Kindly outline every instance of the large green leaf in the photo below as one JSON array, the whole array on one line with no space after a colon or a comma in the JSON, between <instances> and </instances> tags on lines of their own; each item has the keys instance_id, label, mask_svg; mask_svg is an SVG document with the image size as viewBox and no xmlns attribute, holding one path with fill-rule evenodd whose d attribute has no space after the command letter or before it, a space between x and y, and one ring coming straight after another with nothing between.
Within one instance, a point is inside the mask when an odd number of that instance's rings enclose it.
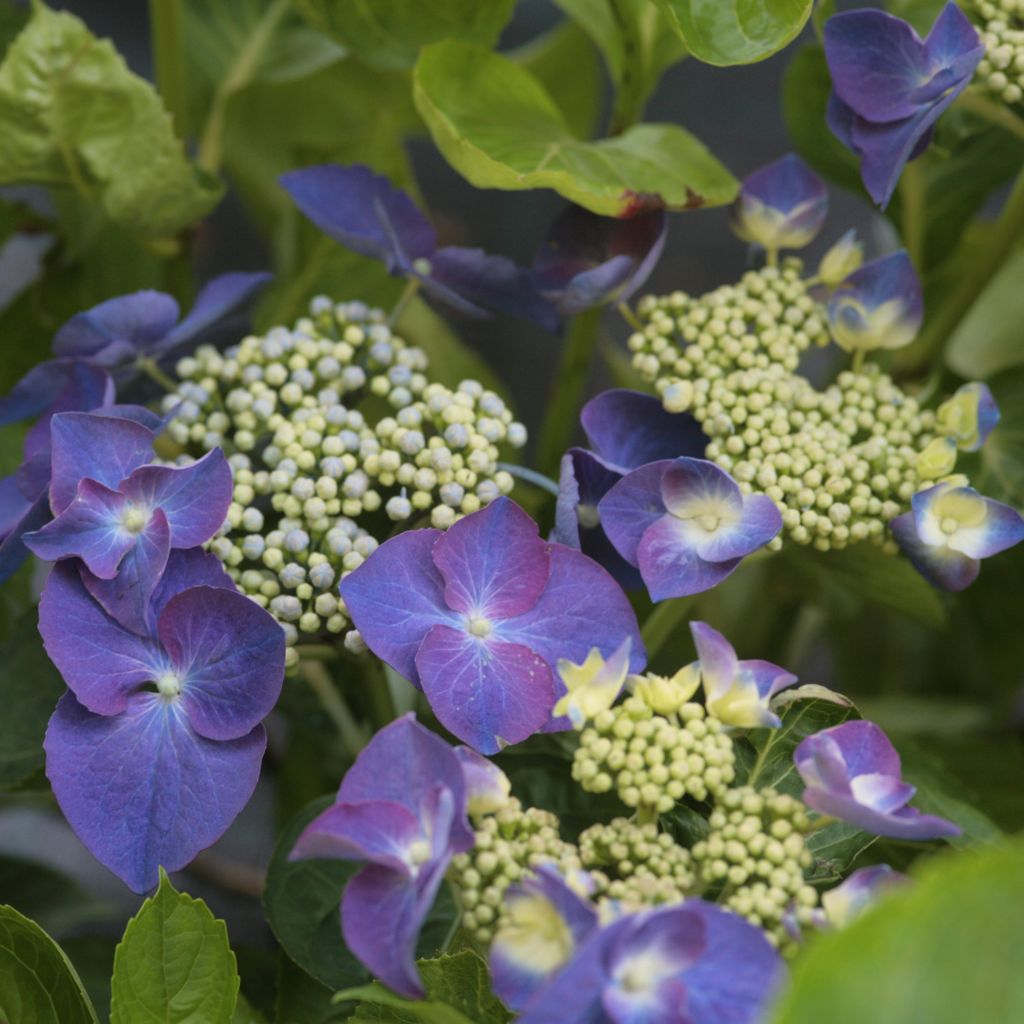
<instances>
[{"instance_id":1,"label":"large green leaf","mask_svg":"<svg viewBox=\"0 0 1024 1024\"><path fill-rule=\"evenodd\" d=\"M79 19L36 4L27 27L9 47L0 70L0 184L40 184L69 187L97 201L111 220L140 235L159 238L173 235L205 216L221 198L221 184L191 166L154 88L130 71L112 45L93 36Z\"/></svg>"},{"instance_id":2,"label":"large green leaf","mask_svg":"<svg viewBox=\"0 0 1024 1024\"><path fill-rule=\"evenodd\" d=\"M0 698L9 712L0 715L0 790L18 786L40 770L44 762L43 741L48 721L64 688L60 675L45 653L36 625L37 613L33 610L24 614L17 623L5 648L0 654Z\"/></svg>"},{"instance_id":3,"label":"large green leaf","mask_svg":"<svg viewBox=\"0 0 1024 1024\"><path fill-rule=\"evenodd\" d=\"M376 68L390 69L412 67L421 47L450 37L487 46L493 45L512 12L516 0L361 0L296 0L297 7L315 27L331 34L361 60Z\"/></svg>"},{"instance_id":4,"label":"large green leaf","mask_svg":"<svg viewBox=\"0 0 1024 1024\"><path fill-rule=\"evenodd\" d=\"M448 161L476 187L516 190L546 187L599 214L625 216L651 202L661 202L673 210L718 205L730 202L737 192L737 182L697 139L676 125L640 124L613 138L588 143L574 136L554 100L530 73L509 59L468 43L444 42L424 49L413 75L416 106Z\"/></svg>"},{"instance_id":5,"label":"large green leaf","mask_svg":"<svg viewBox=\"0 0 1024 1024\"><path fill-rule=\"evenodd\" d=\"M39 926L10 907L0 905L0 1019L16 1024L98 1024L97 1017L80 979L67 957L60 948Z\"/></svg>"},{"instance_id":6,"label":"large green leaf","mask_svg":"<svg viewBox=\"0 0 1024 1024\"><path fill-rule=\"evenodd\" d=\"M239 979L224 922L215 918L204 902L176 891L162 870L159 887L130 921L115 954L112 983L111 1024L227 1024L231 1024L239 990Z\"/></svg>"},{"instance_id":7,"label":"large green leaf","mask_svg":"<svg viewBox=\"0 0 1024 1024\"><path fill-rule=\"evenodd\" d=\"M782 49L798 35L811 15L814 0L655 0L669 17L692 55L707 63L723 66L752 63L763 59Z\"/></svg>"},{"instance_id":8,"label":"large green leaf","mask_svg":"<svg viewBox=\"0 0 1024 1024\"><path fill-rule=\"evenodd\" d=\"M929 862L915 884L894 893L843 930L817 938L795 964L791 982L773 1018L774 1024L865 1024L964 1024L970 1022L1001 1024L1024 1020L1024 973L1020 969L1020 952L1024 945L1024 916L1017 911L1024 903L1024 845L1018 842L977 853L950 854Z\"/></svg>"}]
</instances>

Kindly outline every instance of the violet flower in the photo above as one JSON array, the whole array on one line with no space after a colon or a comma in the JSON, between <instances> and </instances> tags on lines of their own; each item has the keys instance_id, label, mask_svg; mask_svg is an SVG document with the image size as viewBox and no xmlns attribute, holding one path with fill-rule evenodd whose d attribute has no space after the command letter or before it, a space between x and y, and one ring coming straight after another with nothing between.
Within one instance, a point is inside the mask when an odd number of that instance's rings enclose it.
<instances>
[{"instance_id":1,"label":"violet flower","mask_svg":"<svg viewBox=\"0 0 1024 1024\"><path fill-rule=\"evenodd\" d=\"M581 550L606 568L623 587L638 588L642 582L638 571L615 550L600 523L598 504L611 487L630 471L650 462L684 456L702 457L708 441L696 420L687 413L669 413L656 397L631 390L615 389L599 394L585 404L579 416L591 449L571 448L562 459L553 540Z\"/></svg>"},{"instance_id":2,"label":"violet flower","mask_svg":"<svg viewBox=\"0 0 1024 1024\"><path fill-rule=\"evenodd\" d=\"M453 749L461 765L466 792L467 810L473 816L493 813L506 806L510 798L511 788L510 780L498 766L471 748L461 745Z\"/></svg>"},{"instance_id":3,"label":"violet flower","mask_svg":"<svg viewBox=\"0 0 1024 1024\"><path fill-rule=\"evenodd\" d=\"M279 697L284 671L284 635L269 614L237 591L215 556L194 549L173 552L152 598L147 632L134 633L110 617L88 592L74 562L58 562L47 580L40 604L40 629L47 652L69 687L51 719L45 741L47 775L58 802L71 827L94 856L138 893L157 884L159 867L177 871L219 838L246 804L255 787L267 739L261 723Z\"/></svg>"},{"instance_id":4,"label":"violet flower","mask_svg":"<svg viewBox=\"0 0 1024 1024\"><path fill-rule=\"evenodd\" d=\"M417 723L411 712L385 727L363 749L341 783L336 802L310 823L297 840L289 859L341 858L368 862L346 885L341 905L342 930L347 946L374 975L397 993L413 1000L425 994L414 961L416 940L453 855L471 849L475 841L466 819L467 798L460 759L444 741Z\"/></svg>"},{"instance_id":5,"label":"violet flower","mask_svg":"<svg viewBox=\"0 0 1024 1024\"><path fill-rule=\"evenodd\" d=\"M902 781L899 755L881 728L872 722L856 719L808 736L794 750L794 763L806 786L803 799L807 806L823 815L833 816L875 835L911 840L939 839L959 835L961 829L945 819L924 814L908 805L915 792L915 787Z\"/></svg>"},{"instance_id":6,"label":"violet flower","mask_svg":"<svg viewBox=\"0 0 1024 1024\"><path fill-rule=\"evenodd\" d=\"M890 200L905 164L921 154L929 145L937 121L969 83L985 51L975 28L954 2L947 2L924 42L909 24L882 11L866 9L843 12L828 19L824 31L824 49L834 88L827 112L828 126L841 141L861 157L861 177L874 201L884 208Z\"/></svg>"},{"instance_id":7,"label":"violet flower","mask_svg":"<svg viewBox=\"0 0 1024 1024\"><path fill-rule=\"evenodd\" d=\"M475 317L488 316L487 309L519 315L553 331L557 326L557 316L548 302L537 292L528 273L506 258L475 249L454 246L438 247L436 231L407 194L364 165L324 164L287 172L278 179L296 205L319 229L355 253L384 262L390 274L417 281L427 294L463 313Z\"/></svg>"},{"instance_id":8,"label":"violet flower","mask_svg":"<svg viewBox=\"0 0 1024 1024\"><path fill-rule=\"evenodd\" d=\"M796 154L789 154L753 172L743 180L739 194L731 209L733 231L742 239L766 250L773 259L780 249L799 249L810 243L820 230L828 211L828 194L824 182Z\"/></svg>"},{"instance_id":9,"label":"violet flower","mask_svg":"<svg viewBox=\"0 0 1024 1024\"><path fill-rule=\"evenodd\" d=\"M628 636L632 642L631 671L642 671L645 653L634 614L624 594L602 567L571 548L539 539L536 525L512 500L502 497L443 532L435 529L413 530L388 540L340 584L340 592L354 624L371 651L424 691L436 715L447 729L481 753L493 754L506 745L521 741L549 724L552 709L563 691L555 666L560 657L582 663L592 647L609 657Z\"/></svg>"},{"instance_id":10,"label":"violet flower","mask_svg":"<svg viewBox=\"0 0 1024 1024\"><path fill-rule=\"evenodd\" d=\"M1008 549L1024 540L1024 520L1014 508L981 495L971 487L941 483L912 495L910 511L891 521L890 527L897 542L918 571L935 586L952 591L962 591L976 579L980 569L980 560Z\"/></svg>"},{"instance_id":11,"label":"violet flower","mask_svg":"<svg viewBox=\"0 0 1024 1024\"><path fill-rule=\"evenodd\" d=\"M980 450L1000 420L1000 411L990 389L985 383L976 381L963 384L952 397L940 405L936 412L936 421L938 429L949 436L961 450L971 452Z\"/></svg>"},{"instance_id":12,"label":"violet flower","mask_svg":"<svg viewBox=\"0 0 1024 1024\"><path fill-rule=\"evenodd\" d=\"M841 884L823 893L821 898L823 923L835 928L844 928L886 893L902 887L910 882L909 878L886 864L879 864L859 869L850 874Z\"/></svg>"},{"instance_id":13,"label":"violet flower","mask_svg":"<svg viewBox=\"0 0 1024 1024\"><path fill-rule=\"evenodd\" d=\"M667 216L664 210L642 213L630 218L602 217L576 205L570 205L553 223L534 260L533 279L540 293L564 316L574 315L596 306L626 302L646 281L663 252L667 231Z\"/></svg>"},{"instance_id":14,"label":"violet flower","mask_svg":"<svg viewBox=\"0 0 1024 1024\"><path fill-rule=\"evenodd\" d=\"M650 463L624 476L601 500L597 511L608 538L627 562L637 566L653 601L699 593L717 585L737 568L743 558L768 543L781 530L782 517L773 500L764 495L744 495L730 474L710 461L684 457Z\"/></svg>"}]
</instances>

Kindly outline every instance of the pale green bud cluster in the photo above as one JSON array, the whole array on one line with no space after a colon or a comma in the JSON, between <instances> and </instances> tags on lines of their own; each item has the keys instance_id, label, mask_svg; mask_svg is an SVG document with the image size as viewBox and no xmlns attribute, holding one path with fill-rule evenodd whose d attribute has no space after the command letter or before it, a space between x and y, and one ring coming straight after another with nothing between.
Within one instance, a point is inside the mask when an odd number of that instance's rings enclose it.
<instances>
[{"instance_id":1,"label":"pale green bud cluster","mask_svg":"<svg viewBox=\"0 0 1024 1024\"><path fill-rule=\"evenodd\" d=\"M1024 0L973 0L971 5L987 53L976 69L976 79L1007 104L1016 105L1024 101Z\"/></svg>"},{"instance_id":2,"label":"pale green bud cluster","mask_svg":"<svg viewBox=\"0 0 1024 1024\"><path fill-rule=\"evenodd\" d=\"M906 509L914 492L938 476L936 462L949 454L928 449L934 438L934 414L924 409L875 366L840 374L833 384L820 391L796 371L802 352L828 342L825 310L807 293L799 259L789 258L779 267L745 273L740 283L695 298L681 292L640 300L637 311L645 326L628 340L636 367L654 385L668 411L692 413L708 436L707 457L732 474L744 491L765 493L779 505L787 535L795 542L827 550L869 539L895 552L886 524ZM781 536L768 546L781 547Z\"/></svg>"},{"instance_id":3,"label":"pale green bud cluster","mask_svg":"<svg viewBox=\"0 0 1024 1024\"><path fill-rule=\"evenodd\" d=\"M581 864L577 848L560 838L558 818L552 813L536 808L524 809L518 799L512 798L494 814L483 816L476 822L475 845L471 851L455 855L448 876L456 891L462 914L462 927L481 947L489 944L499 926L507 888L542 863L552 863L564 873L580 869Z\"/></svg>"},{"instance_id":4,"label":"pale green bud cluster","mask_svg":"<svg viewBox=\"0 0 1024 1024\"><path fill-rule=\"evenodd\" d=\"M707 837L694 845L692 851L704 888L720 891L719 902L763 929L771 943L785 947L788 937L782 922L793 907L813 908L817 902L817 891L804 881L804 873L813 863L805 838L811 824L804 805L797 799L768 788L758 791L751 787L737 787L724 793L709 819L710 831Z\"/></svg>"},{"instance_id":5,"label":"pale green bud cluster","mask_svg":"<svg viewBox=\"0 0 1024 1024\"><path fill-rule=\"evenodd\" d=\"M677 713L670 716L659 715L640 696L633 695L614 708L599 713L582 732L572 765L572 777L587 791L597 793L615 791L621 801L629 807L641 809L648 814L664 814L687 795L701 801L722 794L734 778L734 752L731 740L718 720L706 715L703 705L691 702L683 704Z\"/></svg>"},{"instance_id":6,"label":"pale green bud cluster","mask_svg":"<svg viewBox=\"0 0 1024 1024\"><path fill-rule=\"evenodd\" d=\"M636 908L681 902L692 892L696 881L692 855L666 832L659 832L655 823L641 825L626 818L617 818L608 824L597 824L585 830L578 838L580 858L596 884L595 899L611 899Z\"/></svg>"},{"instance_id":7,"label":"pale green bud cluster","mask_svg":"<svg viewBox=\"0 0 1024 1024\"><path fill-rule=\"evenodd\" d=\"M454 390L430 381L426 355L391 332L383 312L355 302L336 305L321 296L292 328L276 327L261 337L251 336L222 353L206 345L177 363L178 391L165 399L165 409L178 408L167 433L194 454L220 446L228 454L234 473L234 497L223 531L209 544L241 589L280 620L292 644L302 635L345 632L349 621L336 591L340 579L360 565L397 525L416 519L442 529L512 490L513 477L499 468L500 448L525 444L525 432L498 395L474 381L464 381ZM352 635L351 648L359 649L359 637Z\"/></svg>"}]
</instances>

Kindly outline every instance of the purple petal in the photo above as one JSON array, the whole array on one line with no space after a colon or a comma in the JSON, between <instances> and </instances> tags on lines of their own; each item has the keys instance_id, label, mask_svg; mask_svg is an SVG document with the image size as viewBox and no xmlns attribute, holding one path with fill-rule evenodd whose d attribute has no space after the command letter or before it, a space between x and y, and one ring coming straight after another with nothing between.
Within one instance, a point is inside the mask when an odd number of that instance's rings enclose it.
<instances>
[{"instance_id":1,"label":"purple petal","mask_svg":"<svg viewBox=\"0 0 1024 1024\"><path fill-rule=\"evenodd\" d=\"M143 893L157 884L159 866L171 872L184 868L198 853L216 841L242 810L255 788L266 743L262 726L236 741L212 743L194 732L177 706L156 694L139 693L126 702L123 713L111 717L91 714L70 695L63 696L50 722L45 741L47 775L61 809L76 834L95 857L136 892Z\"/></svg>"},{"instance_id":2,"label":"purple petal","mask_svg":"<svg viewBox=\"0 0 1024 1024\"><path fill-rule=\"evenodd\" d=\"M179 310L177 302L169 295L155 291L141 291L111 299L73 317L58 330L53 343L54 352L60 356L87 357L104 366L113 367L133 360L150 349L170 331L178 320Z\"/></svg>"},{"instance_id":3,"label":"purple petal","mask_svg":"<svg viewBox=\"0 0 1024 1024\"><path fill-rule=\"evenodd\" d=\"M912 807L906 807L894 812L878 811L849 796L809 787L803 794L803 800L808 807L822 814L836 817L865 831L879 836L916 841L954 837L961 834L961 830L950 822L935 816L926 815Z\"/></svg>"},{"instance_id":4,"label":"purple petal","mask_svg":"<svg viewBox=\"0 0 1024 1024\"><path fill-rule=\"evenodd\" d=\"M891 775L866 773L854 777L850 784L851 792L856 800L863 805L879 812L886 813L897 811L908 803L916 791L915 787Z\"/></svg>"},{"instance_id":5,"label":"purple petal","mask_svg":"<svg viewBox=\"0 0 1024 1024\"><path fill-rule=\"evenodd\" d=\"M555 682L549 666L539 655L525 646L496 639L481 640L461 630L438 624L431 628L419 650L416 661L424 691L437 717L449 731L481 753L493 754L538 732L547 722L556 699Z\"/></svg>"},{"instance_id":6,"label":"purple petal","mask_svg":"<svg viewBox=\"0 0 1024 1024\"><path fill-rule=\"evenodd\" d=\"M740 237L770 250L804 247L819 233L828 209L828 194L824 182L795 153L787 155L757 170L744 179L740 193L732 209L734 227Z\"/></svg>"},{"instance_id":7,"label":"purple petal","mask_svg":"<svg viewBox=\"0 0 1024 1024\"><path fill-rule=\"evenodd\" d=\"M828 923L836 927L844 927L889 890L897 889L909 883L910 879L885 863L858 869L839 885L823 894L822 902Z\"/></svg>"},{"instance_id":8,"label":"purple petal","mask_svg":"<svg viewBox=\"0 0 1024 1024\"><path fill-rule=\"evenodd\" d=\"M196 462L186 467L141 466L124 482L122 490L132 501L146 509L160 509L168 519L172 547L180 548L195 547L208 541L224 523L233 495L233 479L230 467L222 451L217 447Z\"/></svg>"},{"instance_id":9,"label":"purple petal","mask_svg":"<svg viewBox=\"0 0 1024 1024\"><path fill-rule=\"evenodd\" d=\"M603 529L611 542L622 557L632 565L638 565L638 550L645 531L666 515L661 489L662 476L675 461L663 460L646 464L624 476L600 501L598 511Z\"/></svg>"},{"instance_id":10,"label":"purple petal","mask_svg":"<svg viewBox=\"0 0 1024 1024\"><path fill-rule=\"evenodd\" d=\"M58 669L69 687L88 709L102 715L115 715L125 709L130 694L143 684L157 678L161 671L163 656L154 641L133 634L105 613L84 587L77 567L64 561L56 565L48 577L39 605L39 627L47 653Z\"/></svg>"},{"instance_id":11,"label":"purple petal","mask_svg":"<svg viewBox=\"0 0 1024 1024\"><path fill-rule=\"evenodd\" d=\"M768 661L760 659L746 659L738 662L739 672L743 677L752 681L762 697L769 698L799 681L798 677L777 665Z\"/></svg>"},{"instance_id":12,"label":"purple petal","mask_svg":"<svg viewBox=\"0 0 1024 1024\"><path fill-rule=\"evenodd\" d=\"M828 304L829 320L835 334L841 330L851 337L855 347L898 347L913 338L923 321L923 299L920 281L906 252L902 250L866 263L847 277L837 288ZM873 322L872 314L883 307L897 310L896 319L886 314L880 327ZM900 337L886 337L880 330L890 335L894 333Z\"/></svg>"},{"instance_id":13,"label":"purple petal","mask_svg":"<svg viewBox=\"0 0 1024 1024\"><path fill-rule=\"evenodd\" d=\"M415 260L432 258L437 245L435 230L407 194L391 185L387 179L363 165L342 166L337 164L324 164L286 173L278 180L299 208L321 230L354 252L383 261L392 274L409 272Z\"/></svg>"},{"instance_id":14,"label":"purple petal","mask_svg":"<svg viewBox=\"0 0 1024 1024\"><path fill-rule=\"evenodd\" d=\"M114 489L135 470L152 459L153 432L141 425L129 420L102 415L78 412L55 415L51 422L52 454L52 473L50 500L54 514L59 514L73 501L80 480L89 478Z\"/></svg>"},{"instance_id":15,"label":"purple petal","mask_svg":"<svg viewBox=\"0 0 1024 1024\"><path fill-rule=\"evenodd\" d=\"M702 506L709 502L721 506L723 512L739 516L743 509L743 496L738 485L728 473L714 463L703 459L681 458L673 461L665 470L660 485L662 502L666 509L676 517L689 518L694 512L694 502Z\"/></svg>"},{"instance_id":16,"label":"purple petal","mask_svg":"<svg viewBox=\"0 0 1024 1024\"><path fill-rule=\"evenodd\" d=\"M151 597L162 576L170 551L170 530L163 512L157 509L124 557L114 578L107 580L99 578L83 570L82 580L87 590L109 615L131 631L141 635L150 633L152 624L150 609Z\"/></svg>"},{"instance_id":17,"label":"purple petal","mask_svg":"<svg viewBox=\"0 0 1024 1024\"><path fill-rule=\"evenodd\" d=\"M299 835L288 860L329 859L362 860L377 864L409 877L414 873L409 854L412 844L422 839L423 833L419 820L404 806L389 801L373 801L362 803L336 803L317 816Z\"/></svg>"},{"instance_id":18,"label":"purple petal","mask_svg":"<svg viewBox=\"0 0 1024 1024\"><path fill-rule=\"evenodd\" d=\"M651 525L644 533L637 551L639 569L652 600L656 602L674 597L687 596L703 592L717 585L734 571L741 562L740 558L712 562L703 560L697 553L693 527L689 523L666 514Z\"/></svg>"},{"instance_id":19,"label":"purple petal","mask_svg":"<svg viewBox=\"0 0 1024 1024\"><path fill-rule=\"evenodd\" d=\"M927 544L920 537L913 512L907 512L890 522L889 527L900 548L920 574L935 586L948 591L957 592L966 589L978 576L980 569L980 561L948 548L937 548Z\"/></svg>"},{"instance_id":20,"label":"purple petal","mask_svg":"<svg viewBox=\"0 0 1024 1024\"><path fill-rule=\"evenodd\" d=\"M28 556L28 550L23 541L23 536L42 527L50 519L50 513L48 497L44 492L31 504L17 523L11 527L0 543L0 583L5 582L22 564Z\"/></svg>"},{"instance_id":21,"label":"purple petal","mask_svg":"<svg viewBox=\"0 0 1024 1024\"><path fill-rule=\"evenodd\" d=\"M747 556L765 545L781 531L782 517L774 501L765 495L755 494L744 496L741 520L733 524L724 525L698 541L695 548L699 556L706 561L719 562Z\"/></svg>"},{"instance_id":22,"label":"purple petal","mask_svg":"<svg viewBox=\"0 0 1024 1024\"><path fill-rule=\"evenodd\" d=\"M1013 507L989 498L985 498L986 518L980 526L970 529L961 529L951 540L951 547L970 558L983 559L1009 549L1024 540L1024 520Z\"/></svg>"},{"instance_id":23,"label":"purple petal","mask_svg":"<svg viewBox=\"0 0 1024 1024\"><path fill-rule=\"evenodd\" d=\"M854 124L858 117L852 108L847 105L833 92L829 97L826 109L826 123L829 129L839 141L859 155L853 136L853 130Z\"/></svg>"},{"instance_id":24,"label":"purple petal","mask_svg":"<svg viewBox=\"0 0 1024 1024\"><path fill-rule=\"evenodd\" d=\"M15 528L28 510L31 503L21 491L14 474L0 479L0 538L4 537Z\"/></svg>"},{"instance_id":25,"label":"purple petal","mask_svg":"<svg viewBox=\"0 0 1024 1024\"><path fill-rule=\"evenodd\" d=\"M226 590L200 586L187 589L169 600L159 617L158 634L175 673L181 678L181 705L197 733L211 740L234 740L248 733L271 711L280 694L284 674L285 634L269 614L244 595Z\"/></svg>"},{"instance_id":26,"label":"purple petal","mask_svg":"<svg viewBox=\"0 0 1024 1024\"><path fill-rule=\"evenodd\" d=\"M709 699L730 689L738 673L740 663L732 646L722 634L702 621L691 621L690 629L697 652L705 694Z\"/></svg>"},{"instance_id":27,"label":"purple petal","mask_svg":"<svg viewBox=\"0 0 1024 1024\"><path fill-rule=\"evenodd\" d=\"M864 720L852 720L822 731L806 738L796 749L793 756L798 760L802 757L801 750L810 753L827 738L838 746L850 777L862 774L883 774L899 777L901 769L899 755L882 729L874 723Z\"/></svg>"},{"instance_id":28,"label":"purple petal","mask_svg":"<svg viewBox=\"0 0 1024 1024\"><path fill-rule=\"evenodd\" d=\"M929 58L937 65L954 68L958 77L971 75L980 57L975 52L983 48L977 30L956 3L948 2L940 12L925 41L925 50ZM967 61L974 61L968 66L964 66Z\"/></svg>"},{"instance_id":29,"label":"purple petal","mask_svg":"<svg viewBox=\"0 0 1024 1024\"><path fill-rule=\"evenodd\" d=\"M651 462L685 456L702 457L708 440L695 419L687 413L669 413L657 398L639 392L623 389L614 389L601 393L586 403L581 412L580 419L592 448L613 467L625 472Z\"/></svg>"},{"instance_id":30,"label":"purple petal","mask_svg":"<svg viewBox=\"0 0 1024 1024\"><path fill-rule=\"evenodd\" d=\"M687 987L679 980L671 976L645 982L643 991L639 993L627 985L606 987L602 995L602 1004L608 1019L616 1024L693 1024L692 1019L686 1012Z\"/></svg>"},{"instance_id":31,"label":"purple petal","mask_svg":"<svg viewBox=\"0 0 1024 1024\"><path fill-rule=\"evenodd\" d=\"M235 272L221 275L208 282L200 292L190 312L177 326L172 328L150 348L153 353L163 356L185 344L193 346L201 341L203 334L237 312L271 281L272 275L264 272L246 273Z\"/></svg>"},{"instance_id":32,"label":"purple petal","mask_svg":"<svg viewBox=\"0 0 1024 1024\"><path fill-rule=\"evenodd\" d=\"M462 769L466 792L467 805L471 813L488 813L504 806L509 799L510 783L505 773L492 762L468 746L459 746L453 749Z\"/></svg>"},{"instance_id":33,"label":"purple petal","mask_svg":"<svg viewBox=\"0 0 1024 1024\"><path fill-rule=\"evenodd\" d=\"M646 664L646 653L629 599L604 569L578 551L554 543L551 547L551 571L547 587L537 604L525 614L502 622L493 634L504 641L523 645L536 653L551 667L560 657L582 665L591 649L596 648L606 660L629 638L631 645L629 668L632 673L642 672Z\"/></svg>"},{"instance_id":34,"label":"purple petal","mask_svg":"<svg viewBox=\"0 0 1024 1024\"><path fill-rule=\"evenodd\" d=\"M152 596L150 604L150 615L154 626L166 605L172 597L192 587L205 586L236 592L235 584L225 570L222 562L214 555L201 549L171 550L163 574Z\"/></svg>"},{"instance_id":35,"label":"purple petal","mask_svg":"<svg viewBox=\"0 0 1024 1024\"><path fill-rule=\"evenodd\" d=\"M417 686L420 682L415 663L416 652L429 629L439 623L458 624L461 620L446 604L443 578L430 557L433 546L442 533L434 528L405 532L385 542L357 569L341 581L340 593L353 623L372 652Z\"/></svg>"},{"instance_id":36,"label":"purple petal","mask_svg":"<svg viewBox=\"0 0 1024 1024\"><path fill-rule=\"evenodd\" d=\"M517 504L505 497L500 497L483 509L462 519L436 540L430 555L445 582L444 598L448 607L467 616L502 619L523 613L536 603L547 582L550 564L548 546L538 538L536 524Z\"/></svg>"},{"instance_id":37,"label":"purple petal","mask_svg":"<svg viewBox=\"0 0 1024 1024\"><path fill-rule=\"evenodd\" d=\"M18 382L7 396L0 397L0 426L47 414L32 430L45 440L49 437L48 424L50 415L60 412L85 411L109 404L115 399L113 383L108 373L100 367L78 359L53 359L36 365Z\"/></svg>"},{"instance_id":38,"label":"purple petal","mask_svg":"<svg viewBox=\"0 0 1024 1024\"><path fill-rule=\"evenodd\" d=\"M71 557L80 557L93 574L104 579L113 579L123 558L136 543L137 535L123 526L123 516L129 501L123 495L89 479L80 481L76 498L61 514L38 531L25 536L24 543L38 557L46 561L54 561Z\"/></svg>"}]
</instances>

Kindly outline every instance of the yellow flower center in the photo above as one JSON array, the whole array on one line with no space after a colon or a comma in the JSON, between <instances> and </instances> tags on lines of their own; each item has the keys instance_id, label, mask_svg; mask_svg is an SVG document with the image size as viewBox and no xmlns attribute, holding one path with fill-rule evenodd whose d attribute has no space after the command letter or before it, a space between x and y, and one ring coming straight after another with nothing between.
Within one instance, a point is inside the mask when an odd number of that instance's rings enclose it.
<instances>
[{"instance_id":1,"label":"yellow flower center","mask_svg":"<svg viewBox=\"0 0 1024 1024\"><path fill-rule=\"evenodd\" d=\"M480 616L474 616L468 620L468 628L470 633L475 636L481 638L487 637L490 633L492 628L491 623L487 618Z\"/></svg>"}]
</instances>

